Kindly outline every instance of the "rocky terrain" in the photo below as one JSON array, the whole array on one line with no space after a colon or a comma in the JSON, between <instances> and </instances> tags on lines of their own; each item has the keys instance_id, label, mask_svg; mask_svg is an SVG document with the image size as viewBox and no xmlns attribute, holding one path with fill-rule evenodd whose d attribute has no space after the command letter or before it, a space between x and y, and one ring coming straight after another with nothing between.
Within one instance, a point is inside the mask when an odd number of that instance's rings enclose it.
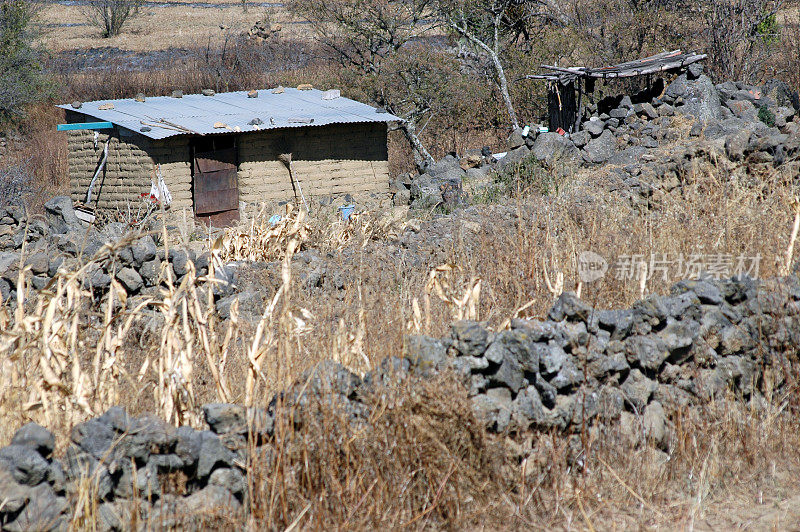
<instances>
[{"instance_id":1,"label":"rocky terrain","mask_svg":"<svg viewBox=\"0 0 800 532\"><path fill-rule=\"evenodd\" d=\"M172 426L153 416L131 417L119 406L74 427L64 457L54 457L55 436L33 422L20 429L6 447L0 449L0 522L4 530L64 529L85 506L71 504L79 492L92 496L100 530L124 530L135 522L165 527L197 525L198 515L237 514L248 506L248 471L254 460L274 460L278 426L301 423L319 413L320 404L344 414L354 426L369 430L371 410L368 399L398 381L429 378L442 371L466 383L474 410L490 432L506 433L533 430L576 434L587 426L597 432L618 421L630 439L668 451L672 437L671 415L679 410L726 398L750 403L752 409L766 408L771 397L783 393L791 381L785 372L795 367L800 327L800 281L795 277L763 283L749 278L677 283L669 296L650 296L626 310L596 311L569 292L560 297L544 320L514 320L509 330L494 332L477 322L454 322L450 337L438 339L413 334L404 341L403 358L388 357L379 368L360 377L333 361L323 362L302 376L294 386L276 395L266 409L249 409L229 404L207 404L203 408L207 430ZM169 483L179 474L180 484Z\"/></svg>"},{"instance_id":2,"label":"rocky terrain","mask_svg":"<svg viewBox=\"0 0 800 532\"><path fill-rule=\"evenodd\" d=\"M642 424L643 434L662 448L668 448L669 432L666 413L712 400L729 393L736 398L762 404L765 380L770 382L769 394L779 391L785 383L782 370L796 354L800 289L795 278L770 286L745 277L722 282L706 281L684 281L675 285L670 296L650 296L626 310L595 310L569 292L561 295L544 321L521 319L512 321L510 330L493 333L473 322L455 322L450 339L438 340L421 336L406 337L405 352L415 368L423 372L449 367L467 380L472 401L491 431L539 429L573 430L596 418L607 421L621 417L629 425Z\"/></svg>"},{"instance_id":3,"label":"rocky terrain","mask_svg":"<svg viewBox=\"0 0 800 532\"><path fill-rule=\"evenodd\" d=\"M740 177L777 168L792 160L800 150L800 124L796 120L800 106L797 93L777 80L758 87L730 81L715 85L697 63L666 85L660 78L649 88L635 94L621 94L604 97L586 107L580 131L563 135L553 132L541 133L535 128L515 130L508 139L508 152L498 159L488 150L461 158L449 156L429 167L421 175L404 175L393 184L396 204L410 203L413 208L431 209L437 206L454 207L465 202L464 184L486 182L488 176L514 172L520 164L533 161L564 174L577 173L579 168L602 167L610 172L608 188L630 198L634 204L646 204L656 191L668 192L679 187L687 175L704 164L720 166Z\"/></svg>"},{"instance_id":4,"label":"rocky terrain","mask_svg":"<svg viewBox=\"0 0 800 532\"><path fill-rule=\"evenodd\" d=\"M714 85L697 63L665 86L660 80L638 94L607 96L588 106L580 131L574 134L538 133L536 128L514 131L508 139L508 152L498 160L485 148L481 155L447 156L418 175L403 175L392 184L395 205L410 205L414 212L425 214L437 210L464 207L531 162L544 167L547 172L572 176L594 168L602 171L591 182L601 192L610 192L628 198L634 207L648 207L657 195L679 191L691 174L703 170L723 172L728 180L748 183L771 171L783 172L789 180L794 179L800 145L800 121L796 118L800 104L796 93L777 81L758 87L731 82ZM88 230L75 215L70 198L57 197L45 204L45 214L29 216L19 205L0 208L0 296L5 300L14 299L22 248L25 243L24 265L30 267L32 287L41 290L58 271L93 257L105 245L133 238L129 227L119 222ZM170 267L173 279L181 280L192 263L198 276L207 273L210 255L202 234L188 246L173 247L167 253L156 225L92 268L84 280L85 286L102 291L110 285L112 277L118 280L130 295L152 293L165 277L164 267ZM483 216L463 208L457 217L437 217L426 223L411 223L385 241L387 258L401 253L408 264L428 263L432 254L443 260L443 251L454 242L454 226L476 226ZM307 288L329 284L342 287L352 268L323 256L316 249L307 249L293 261ZM235 281L240 264L231 264L217 273L222 283L217 294L223 314L233 298L257 299L251 286L242 297ZM517 214L499 205L493 215L513 222ZM256 265L256 269L267 270L271 279L278 277L279 263Z\"/></svg>"},{"instance_id":5,"label":"rocky terrain","mask_svg":"<svg viewBox=\"0 0 800 532\"><path fill-rule=\"evenodd\" d=\"M157 287L164 276L161 263L169 264L174 279L181 279L187 272L187 264L191 261L200 276L208 271L209 253L197 253L192 249L174 249L167 253L162 245L159 249L152 235L144 231L135 231L121 223L109 223L99 230L87 226L77 218L70 197L58 196L45 203L43 215L28 215L23 207L14 205L0 208L0 294L3 300L15 299L20 266L29 268L31 285L36 289L42 289L61 269L65 271L90 261L104 248L127 238L127 245L94 264L84 279L84 287L102 291L109 287L113 275L131 295L139 294L142 289ZM199 252L203 247L200 242L196 247Z\"/></svg>"},{"instance_id":6,"label":"rocky terrain","mask_svg":"<svg viewBox=\"0 0 800 532\"><path fill-rule=\"evenodd\" d=\"M254 511L253 492L265 468L281 468L292 431L321 420L340 419L359 435L378 432L376 410L387 408L384 399L402 383L414 392L440 377L460 385L469 411L491 438L521 441L510 460L521 467L538 451L523 435L551 435L564 439L570 468L584 464L587 438L618 430L629 446L669 456L679 444L677 423L687 411L699 411L711 403L745 406L756 416L775 416L776 400L792 393L800 336L800 279L793 275L771 279L702 277L675 283L667 295L650 295L623 309L598 309L567 291L539 318L517 318L498 328L483 321L456 320L445 337L409 333L403 336L402 356L388 356L361 374L329 359L313 366L259 409L215 402L196 408L203 419L177 427L153 415L134 415L117 406L73 426L67 438L32 422L22 427L0 451L0 525L3 530L58 529L91 525L103 530L161 527L199 527L242 521ZM388 225L370 219L363 227L380 227L340 246L322 245L320 235L298 247L288 268L306 300L352 306L354 291L362 298L380 307L387 299L382 290L403 283L396 270L425 271L449 260L457 248L463 255L480 255L480 239L499 240L500 231L547 231L553 223L546 208L586 211L600 200L578 191L575 205L530 205L468 205L533 165L560 179L588 174L598 196L613 195L633 213L654 211L660 194L681 194L695 173L708 170L728 180L756 185L760 176L780 171L794 183L800 142L797 95L776 82L759 87L729 82L716 85L695 65L669 83L635 94L606 97L588 105L581 131L570 135L519 129L510 135L505 156L488 152L447 156L416 175L403 175L393 184L395 205L411 207L412 216ZM31 292L46 292L61 276L89 263L81 282L99 307L112 285L123 288L128 310L164 288L167 277L176 282L213 271L212 310L220 320L258 323L263 309L283 284L282 260L218 261L207 238L184 239L184 246L164 240L179 228L151 226L135 228L118 222L89 228L77 218L70 198L59 196L47 202L41 215L13 205L0 208L0 299L6 304L17 302L21 269ZM345 312L338 309L334 319L317 327L337 327ZM526 277L523 293L545 290ZM229 319L235 301L239 310L235 320ZM318 451L321 442L302 442Z\"/></svg>"}]
</instances>

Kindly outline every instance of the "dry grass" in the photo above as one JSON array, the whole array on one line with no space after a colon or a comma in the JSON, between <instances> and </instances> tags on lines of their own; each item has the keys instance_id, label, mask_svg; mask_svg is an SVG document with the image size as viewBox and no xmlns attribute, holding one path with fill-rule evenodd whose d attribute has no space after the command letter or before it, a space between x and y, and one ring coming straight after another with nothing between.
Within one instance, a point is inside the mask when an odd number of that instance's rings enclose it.
<instances>
[{"instance_id":1,"label":"dry grass","mask_svg":"<svg viewBox=\"0 0 800 532\"><path fill-rule=\"evenodd\" d=\"M632 207L625 197L604 191L600 176L575 176L550 196L522 195L504 205L486 205L452 217L429 221L389 222L374 214L358 215L350 225L295 208L275 227L267 221L268 209L237 228L214 247L217 268L224 259L258 258L279 263L279 278L272 283L254 271L252 282L266 299L256 323L244 320L235 304L228 322L219 321L210 298L215 280L190 273L179 284L167 271L160 292L128 299L120 289L99 295L83 288L80 282L93 263L64 270L45 291L31 293L15 307L2 307L0 342L3 364L0 403L4 442L19 425L33 419L57 430L62 440L69 426L118 402L134 413L155 412L175 423L200 424L197 406L213 400L263 405L321 359L335 358L360 373L377 366L385 356L398 353L403 333L412 330L444 335L453 317L477 316L498 328L522 306L522 315L542 315L554 299L546 286L561 274L565 290L577 288L576 255L588 248L610 259L622 254L761 253L761 276L773 276L784 262L794 216L792 177L775 171L756 180L729 174L720 166L700 167L685 179L683 190L655 198L650 211ZM798 517L786 502L798 468L797 426L789 414L798 400L792 395L784 414L743 410L725 403L679 414L669 455L654 450L615 429L588 429L576 439L553 434L521 434L509 439L485 435L468 408L464 390L445 375L439 381L402 383L365 401L372 411L370 427L354 427L333 410L279 430L272 461L253 460L251 526L284 527L294 522L306 528L445 527L557 528L662 527L726 527L741 524L792 526ZM609 277L582 287L584 298L600 307L625 307L640 296L640 283ZM303 249L315 249L327 258L328 274L343 282L306 290L291 259ZM414 262L405 263L397 243L409 231L420 231ZM121 242L104 248L92 261L113 264ZM645 284L645 292L665 292L672 281L654 277ZM174 236L163 232L161 238L175 246Z\"/></svg>"},{"instance_id":2,"label":"dry grass","mask_svg":"<svg viewBox=\"0 0 800 532\"><path fill-rule=\"evenodd\" d=\"M19 132L8 137L9 147L7 152L0 160L0 175L7 169L20 165L24 168L30 177L29 187L31 192L26 199L33 211L40 210L42 204L55 195L64 193L68 188L68 183L65 178L67 174L67 153L66 138L53 133L57 124L63 122L63 111L47 105L41 105L28 110L28 119Z\"/></svg>"},{"instance_id":3,"label":"dry grass","mask_svg":"<svg viewBox=\"0 0 800 532\"><path fill-rule=\"evenodd\" d=\"M277 279L257 269L243 274L265 299L254 323L234 304L229 322L220 322L210 296L216 281L191 273L179 283L167 271L160 292L128 299L120 289L97 295L81 286L81 278L97 262L114 263L117 246L108 246L92 262L65 269L44 292L30 292L19 306L0 306L0 441L7 442L15 429L32 419L57 431L61 448L70 425L120 403L132 413L154 412L174 423L200 424L198 405L214 400L262 405L325 357L338 360L359 374L376 367L386 356L399 353L403 333L414 331L443 336L454 317L475 316L500 329L512 315L543 316L553 302L552 285L576 291L597 308L626 307L645 293L665 293L681 274L655 275L645 281L616 278L614 268L601 280L579 286L577 256L590 249L613 263L621 256L665 254L673 258L695 254L761 255L760 276L774 277L784 265L794 218L796 162L775 173L731 172L723 163L698 166L685 177L680 191L654 197L649 211L632 206L625 196L607 192L607 175L593 171L579 172L542 195L523 190L500 205L483 205L450 218L402 223L367 213L344 225L317 209L304 218L299 208L274 227L266 211L231 231L215 248L217 268L224 259L267 260L277 263ZM590 428L573 438L555 434L520 434L509 438L485 435L469 409L465 391L447 376L428 382L405 382L365 401L371 411L371 426L356 427L323 403L298 426L279 425L272 457L251 456L252 511L241 524L253 528L497 528L506 529L719 528L790 529L800 526L795 486L800 464L795 390L776 404L788 403L783 415L724 402L677 414L669 454L656 451L615 428ZM306 82L322 87L337 85L340 75L330 64L293 68L293 48L287 45L271 71L234 69L197 55L185 64L120 75L115 72L69 73L64 98L90 99L166 93L176 87L192 92L209 85L224 90ZM54 52L104 45L139 51L203 46L245 30L262 15L261 9L203 9L174 6L146 8L122 36L101 41L85 26L45 28L44 42ZM35 110L23 146L12 157L31 160L44 193L64 189L66 143L51 131L61 118L56 112ZM503 131L441 133L430 128L423 139L438 157L448 150L500 146ZM320 287L306 288L291 261L296 252L312 249L325 258L328 279ZM83 24L78 7L51 6L44 11L44 24ZM391 143L393 175L408 168L402 139ZM285 25L280 37L304 37L303 26ZM163 233L168 245L177 245L175 236ZM417 240L407 238L409 230L421 232Z\"/></svg>"},{"instance_id":4,"label":"dry grass","mask_svg":"<svg viewBox=\"0 0 800 532\"><path fill-rule=\"evenodd\" d=\"M486 301L513 302L518 307L533 299L530 313L540 315L548 309L553 298L546 287L561 273L565 290L578 291L577 258L582 251L595 251L609 262L609 271L602 279L582 286L582 297L596 306L604 308L628 306L643 295L638 279L619 279L621 271L614 266L621 257L638 256L648 264L652 255L674 261L696 255L713 258L722 255L761 256L758 275L771 278L781 272L795 217L793 176L798 162L760 176L740 171L732 172L721 163L699 164L684 177L682 187L670 193L656 192L648 209L632 206L621 193L607 193L608 176L601 171L583 171L553 196L518 201L511 220L487 220L473 233L481 235L479 248L457 246L451 253L450 262L461 265L469 276L494 280L486 285ZM666 293L671 285L686 276L688 269L680 271L673 263L667 272L650 270L643 293ZM501 320L510 308L498 305L483 311L482 315L488 320ZM728 276L733 274L735 264L728 267Z\"/></svg>"},{"instance_id":5,"label":"dry grass","mask_svg":"<svg viewBox=\"0 0 800 532\"><path fill-rule=\"evenodd\" d=\"M279 528L287 527L305 510L299 523L302 528L327 529L334 527L357 529L458 526L463 517L490 503L498 484L503 485L504 456L502 443L489 440L470 410L464 390L450 377L433 382L407 382L388 390L377 390L374 396L363 398L371 412L368 424L353 426L344 413L324 402L314 403L290 426L285 423L276 426L275 456L265 461L254 455L254 504L251 518L256 525L266 523Z\"/></svg>"},{"instance_id":6,"label":"dry grass","mask_svg":"<svg viewBox=\"0 0 800 532\"><path fill-rule=\"evenodd\" d=\"M794 498L787 490L787 476L798 470L797 435L793 434L794 420L776 415L776 411L756 412L743 405L724 400L699 409L683 412L673 418L675 434L667 453L643 445L615 428L608 430L591 430L570 442L548 436L534 438L534 454L528 458L534 464L528 478L527 496L531 501L518 505L515 517L520 526L590 529L666 528L671 529L727 529L740 527L757 530L794 528L800 518L800 512L785 505ZM570 458L578 455L582 459L572 462L573 471L568 471Z\"/></svg>"}]
</instances>

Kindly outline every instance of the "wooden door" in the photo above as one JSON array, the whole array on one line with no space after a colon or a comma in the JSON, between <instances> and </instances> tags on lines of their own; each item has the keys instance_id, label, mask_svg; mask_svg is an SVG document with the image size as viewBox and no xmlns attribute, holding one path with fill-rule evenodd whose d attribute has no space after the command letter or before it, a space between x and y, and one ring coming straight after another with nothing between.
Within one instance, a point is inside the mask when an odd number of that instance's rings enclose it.
<instances>
[{"instance_id":1,"label":"wooden door","mask_svg":"<svg viewBox=\"0 0 800 532\"><path fill-rule=\"evenodd\" d=\"M210 225L220 227L230 225L239 219L239 198L237 164L237 151L235 146L201 151L206 146L195 146L193 161L193 190L195 214L197 218Z\"/></svg>"}]
</instances>

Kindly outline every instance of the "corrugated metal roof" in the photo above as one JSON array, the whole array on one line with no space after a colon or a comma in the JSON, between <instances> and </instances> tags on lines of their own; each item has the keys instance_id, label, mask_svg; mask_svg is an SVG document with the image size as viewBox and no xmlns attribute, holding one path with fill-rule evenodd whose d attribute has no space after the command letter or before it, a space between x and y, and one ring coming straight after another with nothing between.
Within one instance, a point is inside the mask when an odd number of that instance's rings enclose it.
<instances>
[{"instance_id":1,"label":"corrugated metal roof","mask_svg":"<svg viewBox=\"0 0 800 532\"><path fill-rule=\"evenodd\" d=\"M181 98L165 97L148 97L145 102L138 102L133 99L105 100L82 103L80 110L66 104L59 107L76 112L132 130L153 139L162 139L183 134L215 134L239 132L251 132L268 129L320 126L337 123L388 122L402 120L388 113L380 113L371 106L343 97L323 100L324 91L314 89L301 91L295 88L285 88L283 93L276 94L269 90L259 90L257 98L249 98L247 92L218 93L214 96L186 95ZM98 110L105 104L113 104L114 108L109 110ZM248 125L256 117L262 121L261 125ZM225 123L226 128L214 128L215 123ZM144 126L150 127L150 131L140 131ZM165 122L180 126L175 128Z\"/></svg>"}]
</instances>

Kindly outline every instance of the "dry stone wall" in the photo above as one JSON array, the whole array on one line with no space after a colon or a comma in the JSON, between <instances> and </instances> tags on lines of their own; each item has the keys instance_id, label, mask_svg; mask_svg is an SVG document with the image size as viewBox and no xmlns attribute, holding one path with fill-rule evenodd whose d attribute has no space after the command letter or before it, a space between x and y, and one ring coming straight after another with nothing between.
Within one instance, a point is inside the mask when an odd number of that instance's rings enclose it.
<instances>
[{"instance_id":1,"label":"dry stone wall","mask_svg":"<svg viewBox=\"0 0 800 532\"><path fill-rule=\"evenodd\" d=\"M628 197L634 206L649 207L656 196L679 189L687 177L701 167L722 168L727 173L746 182L748 170L758 173L779 171L789 176L797 173L797 156L800 152L800 97L784 83L773 80L761 86L729 81L715 85L696 62L666 86L662 83L636 93L607 96L594 103L587 103L580 131L562 135L555 132L538 133L536 127L514 130L507 140L508 151L496 160L489 148L459 159L451 155L423 168L420 175L404 175L392 183L395 204L409 204L415 209L430 210L438 206L451 209L465 202L466 192L488 194L506 178L515 179L532 167L542 165L552 174L571 176L577 168L604 165L608 170L612 191Z\"/></svg>"},{"instance_id":2,"label":"dry stone wall","mask_svg":"<svg viewBox=\"0 0 800 532\"><path fill-rule=\"evenodd\" d=\"M650 435L660 446L667 447L670 441L666 412L702 404L730 393L735 399L752 400L757 407L764 405L764 396L781 392L796 361L800 342L800 284L795 276L762 282L745 276L726 280L687 280L673 285L670 296L649 296L625 310L595 310L569 292L560 296L545 320L514 320L509 331L493 332L478 323L462 321L454 324L450 338L435 339L423 336L408 336L403 350L415 369L424 373L451 367L467 381L474 407L486 421L488 429L499 432L535 429L568 431L591 421L642 418L658 431Z\"/></svg>"},{"instance_id":3,"label":"dry stone wall","mask_svg":"<svg viewBox=\"0 0 800 532\"><path fill-rule=\"evenodd\" d=\"M86 226L76 217L72 202L67 196L54 197L44 205L45 214L28 216L23 208L15 206L0 207L0 300L7 301L16 299L18 273L21 266L28 266L31 284L36 289L42 288L63 269L69 269L88 261L107 244L116 243L120 247L114 260L106 259L92 263L83 280L85 288L96 290L98 294L105 293L114 276L131 296L157 290L164 281L166 267L176 279L181 279L192 267L199 276L208 272L210 254L206 251L198 253L191 249L184 249L173 246L168 253L149 234L133 233L120 222L111 223L99 230ZM226 294L234 288L226 275L227 268L217 272L221 282L217 291L219 296ZM118 243L123 238L127 239L128 245L123 246ZM26 244L26 254L21 252Z\"/></svg>"}]
</instances>

